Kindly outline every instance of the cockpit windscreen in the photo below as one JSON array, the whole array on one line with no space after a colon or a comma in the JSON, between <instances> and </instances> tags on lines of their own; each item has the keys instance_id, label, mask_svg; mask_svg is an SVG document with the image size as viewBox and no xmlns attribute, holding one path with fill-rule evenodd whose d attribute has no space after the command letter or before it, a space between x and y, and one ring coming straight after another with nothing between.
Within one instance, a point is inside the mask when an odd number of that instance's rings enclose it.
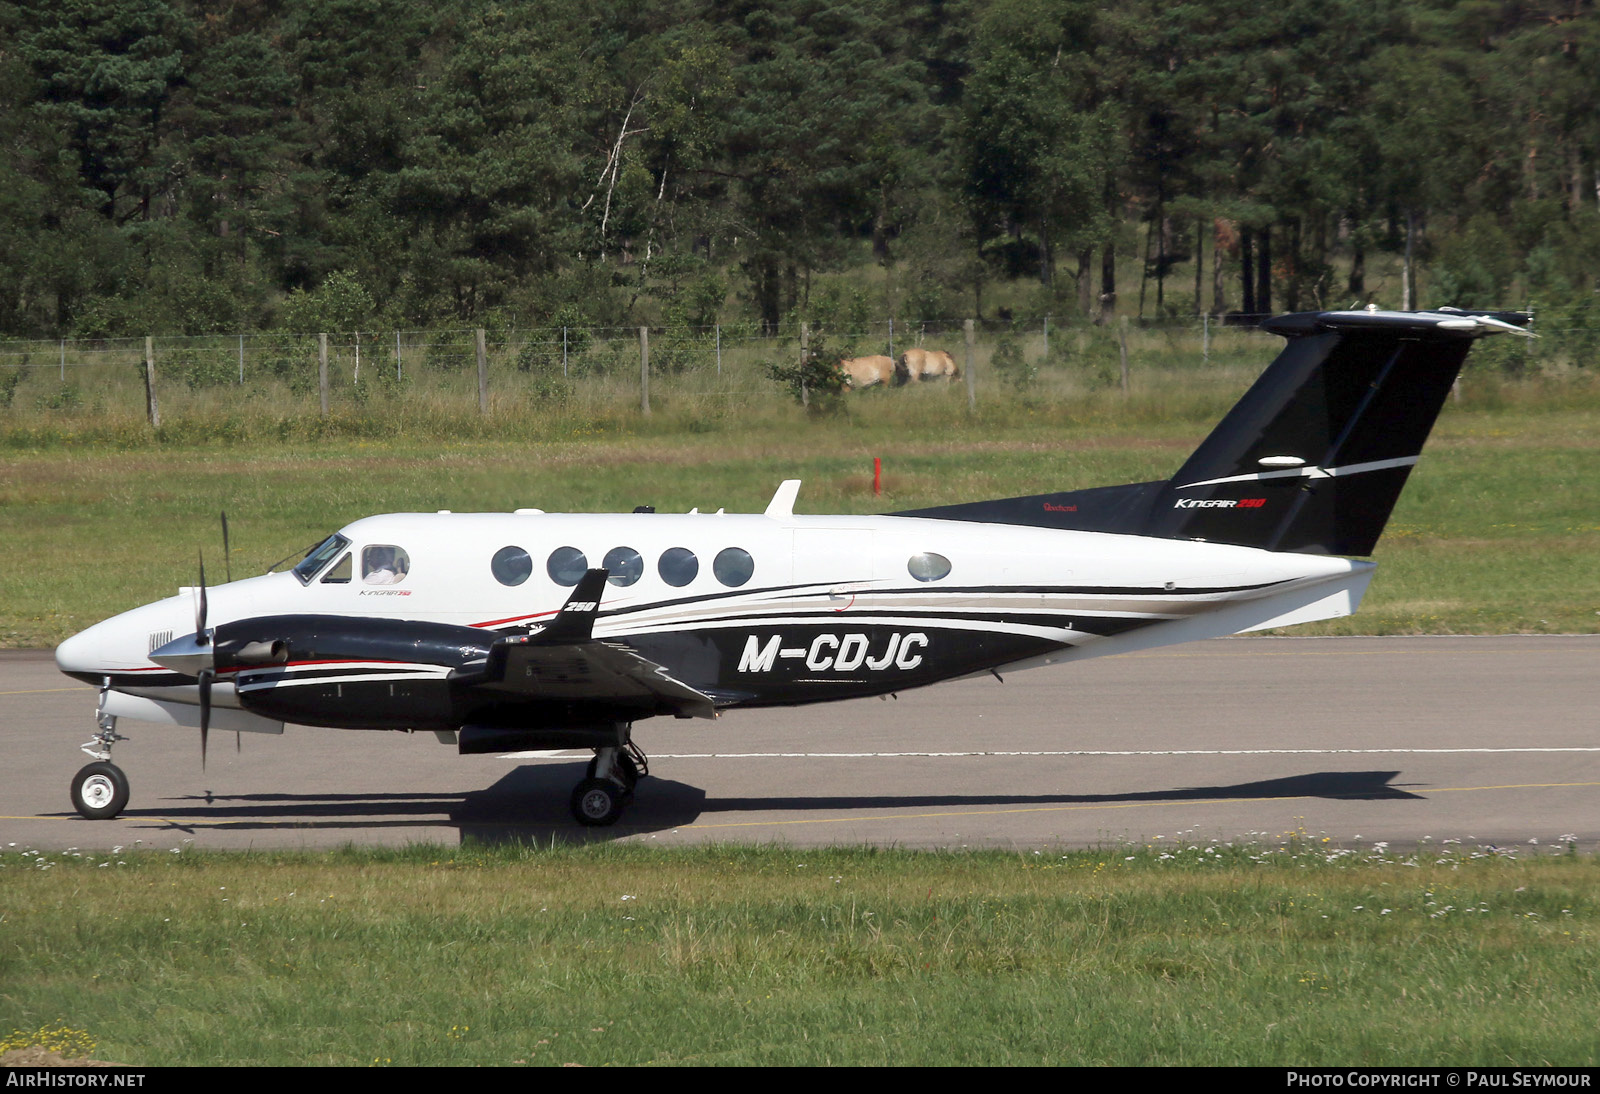
<instances>
[{"instance_id":1,"label":"cockpit windscreen","mask_svg":"<svg viewBox=\"0 0 1600 1094\"><path fill-rule=\"evenodd\" d=\"M336 532L311 550L300 563L295 566L292 571L303 585L308 584L323 567L348 546L350 541Z\"/></svg>"}]
</instances>

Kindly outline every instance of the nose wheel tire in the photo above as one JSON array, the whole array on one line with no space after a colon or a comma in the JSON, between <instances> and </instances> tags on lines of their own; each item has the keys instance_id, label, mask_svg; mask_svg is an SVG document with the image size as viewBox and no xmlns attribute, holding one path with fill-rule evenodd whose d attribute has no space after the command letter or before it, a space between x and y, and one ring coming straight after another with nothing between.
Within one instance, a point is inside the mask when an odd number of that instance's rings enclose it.
<instances>
[{"instance_id":1,"label":"nose wheel tire","mask_svg":"<svg viewBox=\"0 0 1600 1094\"><path fill-rule=\"evenodd\" d=\"M123 770L108 762L97 762L84 766L74 777L71 784L71 795L74 806L83 817L94 820L115 818L123 809L129 798L129 782Z\"/></svg>"},{"instance_id":2,"label":"nose wheel tire","mask_svg":"<svg viewBox=\"0 0 1600 1094\"><path fill-rule=\"evenodd\" d=\"M593 827L610 826L620 818L629 797L627 789L620 784L609 779L585 778L575 786L571 799L571 813L581 825Z\"/></svg>"}]
</instances>

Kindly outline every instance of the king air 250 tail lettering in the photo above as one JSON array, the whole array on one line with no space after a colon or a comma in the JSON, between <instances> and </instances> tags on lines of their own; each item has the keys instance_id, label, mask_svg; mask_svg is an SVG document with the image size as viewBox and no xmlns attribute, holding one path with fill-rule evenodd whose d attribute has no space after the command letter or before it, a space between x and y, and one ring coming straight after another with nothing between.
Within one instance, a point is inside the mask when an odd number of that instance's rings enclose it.
<instances>
[{"instance_id":1,"label":"king air 250 tail lettering","mask_svg":"<svg viewBox=\"0 0 1600 1094\"><path fill-rule=\"evenodd\" d=\"M548 514L396 514L363 518L328 536L288 571L192 589L105 621L62 643L56 654L62 671L100 686L96 733L84 749L96 758L71 781L75 808L89 818L115 817L129 800L126 776L109 760L122 718L198 728L203 752L209 729L275 734L288 722L337 729L427 730L463 754L580 748L595 755L570 798L574 818L589 826L615 822L648 769L634 730L651 717L714 718L732 710L881 695L971 674L1006 671L1345 615L1355 610L1373 572L1370 555L1474 339L1498 332L1524 333L1522 314L1444 312L1326 312L1283 316L1263 326L1287 339L1286 348L1170 480L960 504L868 517L795 515L798 481L784 482L763 514Z\"/></svg>"}]
</instances>

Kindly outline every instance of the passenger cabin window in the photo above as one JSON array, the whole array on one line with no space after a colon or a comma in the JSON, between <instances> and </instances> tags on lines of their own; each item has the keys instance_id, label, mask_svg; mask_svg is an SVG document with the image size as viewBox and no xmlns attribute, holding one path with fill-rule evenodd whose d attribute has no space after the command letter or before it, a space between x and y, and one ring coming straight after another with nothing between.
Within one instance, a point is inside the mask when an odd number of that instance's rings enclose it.
<instances>
[{"instance_id":1,"label":"passenger cabin window","mask_svg":"<svg viewBox=\"0 0 1600 1094\"><path fill-rule=\"evenodd\" d=\"M363 583L370 585L393 585L403 582L409 570L409 555L403 548L393 545L370 545L363 549L362 564Z\"/></svg>"},{"instance_id":2,"label":"passenger cabin window","mask_svg":"<svg viewBox=\"0 0 1600 1094\"><path fill-rule=\"evenodd\" d=\"M347 552L321 579L321 583L338 584L350 583L352 577L353 567L353 556Z\"/></svg>"},{"instance_id":3,"label":"passenger cabin window","mask_svg":"<svg viewBox=\"0 0 1600 1094\"><path fill-rule=\"evenodd\" d=\"M491 561L491 571L496 580L504 586L519 586L531 576L533 564L530 556L526 550L516 546L505 546L495 553Z\"/></svg>"},{"instance_id":4,"label":"passenger cabin window","mask_svg":"<svg viewBox=\"0 0 1600 1094\"><path fill-rule=\"evenodd\" d=\"M713 572L719 582L730 587L739 587L748 582L753 575L754 561L748 552L740 548L730 547L719 552L714 559Z\"/></svg>"},{"instance_id":5,"label":"passenger cabin window","mask_svg":"<svg viewBox=\"0 0 1600 1094\"><path fill-rule=\"evenodd\" d=\"M664 551L658 563L658 573L668 585L676 587L686 586L694 580L698 573L698 560L694 553L686 548L676 547Z\"/></svg>"},{"instance_id":6,"label":"passenger cabin window","mask_svg":"<svg viewBox=\"0 0 1600 1094\"><path fill-rule=\"evenodd\" d=\"M586 557L582 551L570 546L563 546L553 550L547 561L547 572L552 581L559 585L569 587L575 586L584 575L588 567Z\"/></svg>"},{"instance_id":7,"label":"passenger cabin window","mask_svg":"<svg viewBox=\"0 0 1600 1094\"><path fill-rule=\"evenodd\" d=\"M929 582L945 578L951 571L951 563L945 556L930 552L924 552L911 557L908 562L908 570L911 576L919 581Z\"/></svg>"},{"instance_id":8,"label":"passenger cabin window","mask_svg":"<svg viewBox=\"0 0 1600 1094\"><path fill-rule=\"evenodd\" d=\"M303 585L308 584L324 566L334 558L349 544L349 540L338 534L333 534L306 554L304 559L291 570Z\"/></svg>"},{"instance_id":9,"label":"passenger cabin window","mask_svg":"<svg viewBox=\"0 0 1600 1094\"><path fill-rule=\"evenodd\" d=\"M640 579L643 571L643 559L637 551L629 547L615 547L605 555L602 566L609 571L608 583L619 586L630 586Z\"/></svg>"}]
</instances>

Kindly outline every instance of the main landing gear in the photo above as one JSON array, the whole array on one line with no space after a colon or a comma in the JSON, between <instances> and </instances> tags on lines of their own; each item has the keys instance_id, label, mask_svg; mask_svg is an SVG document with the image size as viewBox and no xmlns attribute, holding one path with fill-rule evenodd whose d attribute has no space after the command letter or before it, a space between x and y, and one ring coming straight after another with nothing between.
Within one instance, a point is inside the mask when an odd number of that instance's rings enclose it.
<instances>
[{"instance_id":1,"label":"main landing gear","mask_svg":"<svg viewBox=\"0 0 1600 1094\"><path fill-rule=\"evenodd\" d=\"M574 787L570 803L572 815L580 824L592 827L609 826L618 820L626 806L632 802L636 784L640 778L648 775L648 760L637 745L630 741L625 745L598 748L594 759L589 762L586 777Z\"/></svg>"},{"instance_id":2,"label":"main landing gear","mask_svg":"<svg viewBox=\"0 0 1600 1094\"><path fill-rule=\"evenodd\" d=\"M71 796L74 807L85 818L95 820L115 818L124 808L129 798L129 782L124 772L110 761L113 743L129 739L115 732L116 718L101 711L97 716L97 732L80 749L97 761L87 765L77 772L71 783Z\"/></svg>"}]
</instances>

